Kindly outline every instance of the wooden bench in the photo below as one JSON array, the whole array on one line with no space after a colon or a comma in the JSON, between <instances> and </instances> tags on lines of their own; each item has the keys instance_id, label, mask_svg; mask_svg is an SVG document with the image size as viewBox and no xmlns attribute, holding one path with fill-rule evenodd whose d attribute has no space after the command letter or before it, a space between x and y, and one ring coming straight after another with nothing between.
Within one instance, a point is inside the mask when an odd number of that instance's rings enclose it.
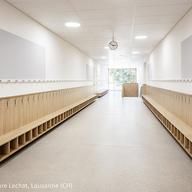
<instances>
[{"instance_id":1,"label":"wooden bench","mask_svg":"<svg viewBox=\"0 0 192 192\"><path fill-rule=\"evenodd\" d=\"M1 136L0 137L0 162L4 160L16 152L44 134L63 122L84 108L96 100L96 95L93 95L64 108L57 111L37 120L31 123L21 127L8 133Z\"/></svg>"},{"instance_id":2,"label":"wooden bench","mask_svg":"<svg viewBox=\"0 0 192 192\"><path fill-rule=\"evenodd\" d=\"M147 95L142 95L143 100L146 105L154 114L164 126L170 133L175 139L183 148L192 159L192 128L187 124L179 118L170 112L165 108L163 107L154 100Z\"/></svg>"},{"instance_id":3,"label":"wooden bench","mask_svg":"<svg viewBox=\"0 0 192 192\"><path fill-rule=\"evenodd\" d=\"M122 86L122 97L138 97L138 83L124 83Z\"/></svg>"}]
</instances>

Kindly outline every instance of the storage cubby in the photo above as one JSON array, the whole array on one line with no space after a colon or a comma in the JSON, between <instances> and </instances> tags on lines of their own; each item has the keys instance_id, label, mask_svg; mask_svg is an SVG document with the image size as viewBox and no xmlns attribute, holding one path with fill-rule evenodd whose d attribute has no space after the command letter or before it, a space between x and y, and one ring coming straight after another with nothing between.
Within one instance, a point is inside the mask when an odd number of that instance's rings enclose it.
<instances>
[{"instance_id":1,"label":"storage cubby","mask_svg":"<svg viewBox=\"0 0 192 192\"><path fill-rule=\"evenodd\" d=\"M47 129L47 123L43 123L43 131L44 133Z\"/></svg>"},{"instance_id":2,"label":"storage cubby","mask_svg":"<svg viewBox=\"0 0 192 192\"><path fill-rule=\"evenodd\" d=\"M65 121L66 118L66 112L63 113L64 119Z\"/></svg>"},{"instance_id":3,"label":"storage cubby","mask_svg":"<svg viewBox=\"0 0 192 192\"><path fill-rule=\"evenodd\" d=\"M62 122L64 119L64 114L62 112L61 117Z\"/></svg>"},{"instance_id":4,"label":"storage cubby","mask_svg":"<svg viewBox=\"0 0 192 192\"><path fill-rule=\"evenodd\" d=\"M51 127L51 121L50 119L47 123L47 129L50 129Z\"/></svg>"},{"instance_id":5,"label":"storage cubby","mask_svg":"<svg viewBox=\"0 0 192 192\"><path fill-rule=\"evenodd\" d=\"M166 126L166 120L163 116L163 125Z\"/></svg>"},{"instance_id":6,"label":"storage cubby","mask_svg":"<svg viewBox=\"0 0 192 192\"><path fill-rule=\"evenodd\" d=\"M191 156L192 154L192 142L190 140L190 151L189 149Z\"/></svg>"},{"instance_id":7,"label":"storage cubby","mask_svg":"<svg viewBox=\"0 0 192 192\"><path fill-rule=\"evenodd\" d=\"M61 122L61 115L58 116L58 121Z\"/></svg>"},{"instance_id":8,"label":"storage cubby","mask_svg":"<svg viewBox=\"0 0 192 192\"><path fill-rule=\"evenodd\" d=\"M68 111L66 111L66 118L68 118L69 114L68 116Z\"/></svg>"},{"instance_id":9,"label":"storage cubby","mask_svg":"<svg viewBox=\"0 0 192 192\"><path fill-rule=\"evenodd\" d=\"M11 151L14 150L18 149L19 144L18 143L18 138L16 138L10 141L10 147Z\"/></svg>"},{"instance_id":10,"label":"storage cubby","mask_svg":"<svg viewBox=\"0 0 192 192\"><path fill-rule=\"evenodd\" d=\"M38 136L38 128L34 128L32 131L32 137L35 138Z\"/></svg>"},{"instance_id":11,"label":"storage cubby","mask_svg":"<svg viewBox=\"0 0 192 192\"><path fill-rule=\"evenodd\" d=\"M26 142L30 142L32 139L32 131L31 130L29 131L25 134Z\"/></svg>"},{"instance_id":12,"label":"storage cubby","mask_svg":"<svg viewBox=\"0 0 192 192\"><path fill-rule=\"evenodd\" d=\"M181 132L180 137L181 137L180 140L181 144L184 144L184 136Z\"/></svg>"},{"instance_id":13,"label":"storage cubby","mask_svg":"<svg viewBox=\"0 0 192 192\"><path fill-rule=\"evenodd\" d=\"M172 128L172 125L169 121L168 126L169 132Z\"/></svg>"},{"instance_id":14,"label":"storage cubby","mask_svg":"<svg viewBox=\"0 0 192 192\"><path fill-rule=\"evenodd\" d=\"M5 144L4 143L1 147L0 145L0 157L2 157L9 154L10 152L10 142L9 142Z\"/></svg>"},{"instance_id":15,"label":"storage cubby","mask_svg":"<svg viewBox=\"0 0 192 192\"><path fill-rule=\"evenodd\" d=\"M185 137L184 142L185 147L188 151L189 147L189 142L188 138Z\"/></svg>"},{"instance_id":16,"label":"storage cubby","mask_svg":"<svg viewBox=\"0 0 192 192\"><path fill-rule=\"evenodd\" d=\"M25 134L22 135L18 137L18 142L19 146L21 146L25 144Z\"/></svg>"},{"instance_id":17,"label":"storage cubby","mask_svg":"<svg viewBox=\"0 0 192 192\"><path fill-rule=\"evenodd\" d=\"M0 161L4 155L4 153L3 146L0 146Z\"/></svg>"},{"instance_id":18,"label":"storage cubby","mask_svg":"<svg viewBox=\"0 0 192 192\"><path fill-rule=\"evenodd\" d=\"M57 125L59 121L58 115L56 118L55 116L55 121Z\"/></svg>"},{"instance_id":19,"label":"storage cubby","mask_svg":"<svg viewBox=\"0 0 192 192\"><path fill-rule=\"evenodd\" d=\"M181 133L178 129L178 141L182 140L181 139Z\"/></svg>"},{"instance_id":20,"label":"storage cubby","mask_svg":"<svg viewBox=\"0 0 192 192\"><path fill-rule=\"evenodd\" d=\"M43 125L42 123L39 127L38 125L38 134L42 134L43 132Z\"/></svg>"},{"instance_id":21,"label":"storage cubby","mask_svg":"<svg viewBox=\"0 0 192 192\"><path fill-rule=\"evenodd\" d=\"M173 128L173 126L169 121L168 130L171 132Z\"/></svg>"},{"instance_id":22,"label":"storage cubby","mask_svg":"<svg viewBox=\"0 0 192 192\"><path fill-rule=\"evenodd\" d=\"M51 125L54 126L55 124L55 119L54 117L51 121Z\"/></svg>"},{"instance_id":23,"label":"storage cubby","mask_svg":"<svg viewBox=\"0 0 192 192\"><path fill-rule=\"evenodd\" d=\"M173 134L175 138L177 135L177 128L174 126L173 125L174 129Z\"/></svg>"}]
</instances>

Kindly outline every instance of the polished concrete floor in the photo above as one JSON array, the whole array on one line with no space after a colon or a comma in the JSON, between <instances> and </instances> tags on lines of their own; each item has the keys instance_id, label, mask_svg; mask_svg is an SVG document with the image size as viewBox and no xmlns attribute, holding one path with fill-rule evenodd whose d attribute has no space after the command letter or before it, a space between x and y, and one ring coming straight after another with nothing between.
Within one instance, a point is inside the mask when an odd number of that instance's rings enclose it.
<instances>
[{"instance_id":1,"label":"polished concrete floor","mask_svg":"<svg viewBox=\"0 0 192 192\"><path fill-rule=\"evenodd\" d=\"M0 166L0 191L61 191L84 192L192 192L192 161L146 107L139 98L128 98L122 99L119 92L113 92L100 99L54 130L17 154ZM27 184L28 190L24 189L11 189L11 185L9 189L2 189L2 184ZM39 189L33 189L34 185L30 184L44 184L40 186L35 186ZM58 184L51 187L45 184ZM14 187L22 187L18 185Z\"/></svg>"}]
</instances>

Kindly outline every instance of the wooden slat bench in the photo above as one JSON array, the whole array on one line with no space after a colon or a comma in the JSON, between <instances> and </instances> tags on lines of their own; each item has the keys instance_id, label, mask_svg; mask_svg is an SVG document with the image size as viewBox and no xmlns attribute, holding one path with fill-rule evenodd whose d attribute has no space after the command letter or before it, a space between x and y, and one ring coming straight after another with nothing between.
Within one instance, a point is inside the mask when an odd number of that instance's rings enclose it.
<instances>
[{"instance_id":1,"label":"wooden slat bench","mask_svg":"<svg viewBox=\"0 0 192 192\"><path fill-rule=\"evenodd\" d=\"M58 111L48 115L31 123L16 130L6 134L0 137L0 161L2 161L11 155L30 143L36 139L52 129L78 112L90 104L95 101L96 97L94 94L93 96L89 97L78 102L72 105L62 109Z\"/></svg>"},{"instance_id":2,"label":"wooden slat bench","mask_svg":"<svg viewBox=\"0 0 192 192\"><path fill-rule=\"evenodd\" d=\"M143 100L146 105L154 114L164 126L176 140L183 148L192 159L192 128L187 124L175 115L167 110L167 109L163 107L154 100L155 99L150 98L150 96L146 95L142 95Z\"/></svg>"}]
</instances>

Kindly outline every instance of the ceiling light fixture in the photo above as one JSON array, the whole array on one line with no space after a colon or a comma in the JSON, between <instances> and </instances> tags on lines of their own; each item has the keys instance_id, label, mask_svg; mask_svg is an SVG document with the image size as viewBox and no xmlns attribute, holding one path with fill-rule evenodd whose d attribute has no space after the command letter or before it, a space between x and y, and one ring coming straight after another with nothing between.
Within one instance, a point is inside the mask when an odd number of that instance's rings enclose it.
<instances>
[{"instance_id":1,"label":"ceiling light fixture","mask_svg":"<svg viewBox=\"0 0 192 192\"><path fill-rule=\"evenodd\" d=\"M107 46L105 47L103 48L105 49L109 49L109 47Z\"/></svg>"},{"instance_id":2,"label":"ceiling light fixture","mask_svg":"<svg viewBox=\"0 0 192 192\"><path fill-rule=\"evenodd\" d=\"M77 28L81 26L80 23L76 22L69 22L65 23L65 26L71 28Z\"/></svg>"},{"instance_id":3,"label":"ceiling light fixture","mask_svg":"<svg viewBox=\"0 0 192 192\"><path fill-rule=\"evenodd\" d=\"M103 59L103 60L108 58L106 56L102 56L101 59Z\"/></svg>"},{"instance_id":4,"label":"ceiling light fixture","mask_svg":"<svg viewBox=\"0 0 192 192\"><path fill-rule=\"evenodd\" d=\"M139 36L135 36L135 39L141 39L139 40L143 39L145 39L149 38L145 35L141 35Z\"/></svg>"},{"instance_id":5,"label":"ceiling light fixture","mask_svg":"<svg viewBox=\"0 0 192 192\"><path fill-rule=\"evenodd\" d=\"M118 44L116 40L115 42L114 33L113 31L112 41L110 41L108 45L111 50L116 50L118 48Z\"/></svg>"},{"instance_id":6,"label":"ceiling light fixture","mask_svg":"<svg viewBox=\"0 0 192 192\"><path fill-rule=\"evenodd\" d=\"M137 51L133 51L132 53L133 55L137 55L141 53Z\"/></svg>"}]
</instances>

